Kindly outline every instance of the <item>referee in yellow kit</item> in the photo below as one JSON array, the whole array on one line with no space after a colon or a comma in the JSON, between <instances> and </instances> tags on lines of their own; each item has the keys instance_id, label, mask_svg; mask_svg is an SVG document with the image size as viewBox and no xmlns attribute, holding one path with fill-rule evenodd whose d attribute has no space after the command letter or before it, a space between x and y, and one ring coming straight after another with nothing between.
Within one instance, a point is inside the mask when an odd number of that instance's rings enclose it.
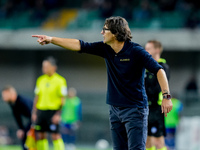
<instances>
[{"instance_id":1,"label":"referee in yellow kit","mask_svg":"<svg viewBox=\"0 0 200 150\"><path fill-rule=\"evenodd\" d=\"M65 96L67 95L67 84L65 78L56 73L57 65L56 66L56 61L53 57L49 57L43 61L42 66L42 70L44 74L37 79L35 90L35 96L33 109L32 116L32 121L33 121L35 125L37 144L37 150L48 150L49 146L47 138L47 132L51 133L51 137L53 141L54 150L65 150L63 141L59 132L59 124L60 120L61 110Z\"/></svg>"}]
</instances>

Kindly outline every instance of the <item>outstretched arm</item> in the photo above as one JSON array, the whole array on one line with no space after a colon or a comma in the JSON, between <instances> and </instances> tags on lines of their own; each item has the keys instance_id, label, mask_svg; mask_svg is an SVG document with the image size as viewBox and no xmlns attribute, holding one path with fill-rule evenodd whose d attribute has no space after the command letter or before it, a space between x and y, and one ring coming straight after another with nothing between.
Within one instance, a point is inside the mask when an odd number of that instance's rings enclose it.
<instances>
[{"instance_id":1,"label":"outstretched arm","mask_svg":"<svg viewBox=\"0 0 200 150\"><path fill-rule=\"evenodd\" d=\"M161 88L163 94L164 93L170 93L169 88L168 82L165 71L162 69L160 69L157 73L157 78ZM161 107L162 109L162 113L166 113L165 114L166 117L168 112L169 113L172 109L172 105L173 107L171 100L170 98L170 100L166 99L163 99Z\"/></svg>"},{"instance_id":2,"label":"outstretched arm","mask_svg":"<svg viewBox=\"0 0 200 150\"><path fill-rule=\"evenodd\" d=\"M39 44L43 45L51 43L55 45L57 45L66 49L76 51L80 51L81 47L80 45L80 41L77 39L60 38L58 37L52 37L44 35L32 35L32 37L36 37L38 38L37 42L39 42Z\"/></svg>"},{"instance_id":3,"label":"outstretched arm","mask_svg":"<svg viewBox=\"0 0 200 150\"><path fill-rule=\"evenodd\" d=\"M36 105L38 100L38 96L36 95L34 99L32 111L32 115L31 118L33 123L35 123L35 122L37 118L37 114L36 116L37 110Z\"/></svg>"}]
</instances>

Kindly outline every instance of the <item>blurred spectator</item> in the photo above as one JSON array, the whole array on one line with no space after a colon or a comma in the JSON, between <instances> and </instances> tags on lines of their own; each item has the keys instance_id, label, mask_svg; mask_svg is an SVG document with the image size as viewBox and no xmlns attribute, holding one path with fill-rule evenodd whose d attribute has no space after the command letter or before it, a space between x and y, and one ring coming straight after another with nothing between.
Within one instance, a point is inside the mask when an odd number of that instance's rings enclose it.
<instances>
[{"instance_id":1,"label":"blurred spectator","mask_svg":"<svg viewBox=\"0 0 200 150\"><path fill-rule=\"evenodd\" d=\"M158 4L159 8L162 12L173 11L175 10L176 6L177 0L155 0Z\"/></svg>"},{"instance_id":2,"label":"blurred spectator","mask_svg":"<svg viewBox=\"0 0 200 150\"><path fill-rule=\"evenodd\" d=\"M37 21L44 21L45 18L47 14L46 15L46 10L44 6L44 0L35 0L35 3L33 11L32 10L31 20L34 21L33 23L35 23L36 20Z\"/></svg>"},{"instance_id":3,"label":"blurred spectator","mask_svg":"<svg viewBox=\"0 0 200 150\"><path fill-rule=\"evenodd\" d=\"M104 0L102 4L102 6L101 4L99 9L100 11L100 17L104 19L109 17L113 15L115 11L117 2L117 0Z\"/></svg>"},{"instance_id":4,"label":"blurred spectator","mask_svg":"<svg viewBox=\"0 0 200 150\"><path fill-rule=\"evenodd\" d=\"M56 9L57 8L65 7L67 6L63 6L64 2L64 0L36 0L39 1L44 1L43 4L44 2L44 7L48 10Z\"/></svg>"},{"instance_id":5,"label":"blurred spectator","mask_svg":"<svg viewBox=\"0 0 200 150\"><path fill-rule=\"evenodd\" d=\"M175 148L175 142L176 136L175 138L176 133L176 129L177 129L180 117L180 114L183 108L183 104L177 99L173 96L172 100L171 98L173 104L173 108L171 112L169 113L167 117L165 117L165 122L166 132L165 143L168 148L168 150L174 150Z\"/></svg>"},{"instance_id":6,"label":"blurred spectator","mask_svg":"<svg viewBox=\"0 0 200 150\"><path fill-rule=\"evenodd\" d=\"M34 5L34 1L32 0L8 0L4 2L0 8L0 13L4 13L6 18L11 17L17 13L23 12L25 10L31 9Z\"/></svg>"},{"instance_id":7,"label":"blurred spectator","mask_svg":"<svg viewBox=\"0 0 200 150\"><path fill-rule=\"evenodd\" d=\"M200 12L199 9L195 9L191 11L188 17L187 16L186 25L184 25L188 28L192 29L196 29L200 24L200 15L199 17Z\"/></svg>"},{"instance_id":8,"label":"blurred spectator","mask_svg":"<svg viewBox=\"0 0 200 150\"><path fill-rule=\"evenodd\" d=\"M187 83L185 87L185 98L186 104L190 104L197 101L198 99L198 91L197 80L195 75L192 75Z\"/></svg>"},{"instance_id":9,"label":"blurred spectator","mask_svg":"<svg viewBox=\"0 0 200 150\"><path fill-rule=\"evenodd\" d=\"M75 150L75 144L76 136L76 132L80 125L80 123L82 119L82 108L81 101L77 96L77 92L75 88L69 88L68 91L68 95L63 106L61 115L62 129L62 137L64 142L66 146L65 146L67 150Z\"/></svg>"},{"instance_id":10,"label":"blurred spectator","mask_svg":"<svg viewBox=\"0 0 200 150\"><path fill-rule=\"evenodd\" d=\"M200 4L198 0L140 0L142 1L136 0L135 1L129 0L83 0L85 1L77 0L70 1L60 0L6 0L4 1L0 1L0 19L5 19L6 22L1 24L6 27L7 22L11 24L10 27L16 28L20 28L26 26L39 27L45 20L52 11L56 11L63 8L72 8L85 9L87 13L87 11L93 10L97 10L100 19L104 19L114 15L122 16L128 20L134 19L136 21L141 21L141 23L145 23L148 19L152 19L157 20L151 17L156 17L160 12L163 13L167 12L167 14L165 15L170 15L168 12L179 12L177 11L181 10L180 15L186 19L181 20L181 24L185 27L193 29L200 27L200 18L199 13ZM15 20L19 20L19 26L12 24ZM25 22L25 24L22 23Z\"/></svg>"},{"instance_id":11,"label":"blurred spectator","mask_svg":"<svg viewBox=\"0 0 200 150\"><path fill-rule=\"evenodd\" d=\"M0 8L0 18L5 18L10 17L13 13L14 4L12 0L8 0L10 1L7 1L4 3L3 4Z\"/></svg>"},{"instance_id":12,"label":"blurred spectator","mask_svg":"<svg viewBox=\"0 0 200 150\"><path fill-rule=\"evenodd\" d=\"M10 137L9 136L9 131L7 127L5 126L0 126L0 145L6 145L11 144L12 141Z\"/></svg>"},{"instance_id":13,"label":"blurred spectator","mask_svg":"<svg viewBox=\"0 0 200 150\"><path fill-rule=\"evenodd\" d=\"M118 4L119 2L117 9L119 10L120 14L118 14L128 20L131 20L133 17L133 12L132 14L133 9L132 6L133 8L132 1L130 0L119 0Z\"/></svg>"},{"instance_id":14,"label":"blurred spectator","mask_svg":"<svg viewBox=\"0 0 200 150\"><path fill-rule=\"evenodd\" d=\"M199 0L185 0L183 1L191 5L195 8L200 8L200 4Z\"/></svg>"},{"instance_id":15,"label":"blurred spectator","mask_svg":"<svg viewBox=\"0 0 200 150\"><path fill-rule=\"evenodd\" d=\"M152 10L150 4L148 0L142 0L140 3L140 7L135 10L134 13L134 19L138 21L141 21L150 19L152 16Z\"/></svg>"},{"instance_id":16,"label":"blurred spectator","mask_svg":"<svg viewBox=\"0 0 200 150\"><path fill-rule=\"evenodd\" d=\"M199 7L200 9L200 4L198 0L183 0L183 2L187 9L189 8L188 14L187 17L185 25L187 28L194 29L198 27L199 27L200 23L200 17L199 13L200 15Z\"/></svg>"},{"instance_id":17,"label":"blurred spectator","mask_svg":"<svg viewBox=\"0 0 200 150\"><path fill-rule=\"evenodd\" d=\"M195 75L192 75L187 84L185 89L186 89L187 92L193 92L197 93L198 91L197 80Z\"/></svg>"},{"instance_id":18,"label":"blurred spectator","mask_svg":"<svg viewBox=\"0 0 200 150\"><path fill-rule=\"evenodd\" d=\"M98 9L102 4L104 0L85 0L82 2L82 6L80 6L84 9L90 10L93 9Z\"/></svg>"}]
</instances>

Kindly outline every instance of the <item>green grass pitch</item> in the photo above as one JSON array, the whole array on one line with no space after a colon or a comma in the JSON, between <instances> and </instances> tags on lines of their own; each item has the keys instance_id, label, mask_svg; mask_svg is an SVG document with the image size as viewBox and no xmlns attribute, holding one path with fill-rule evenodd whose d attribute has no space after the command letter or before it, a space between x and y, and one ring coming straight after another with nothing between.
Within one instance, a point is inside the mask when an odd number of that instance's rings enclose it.
<instances>
[{"instance_id":1,"label":"green grass pitch","mask_svg":"<svg viewBox=\"0 0 200 150\"><path fill-rule=\"evenodd\" d=\"M0 150L21 150L21 147L19 146L1 146L0 144ZM77 150L97 150L99 149L91 148L85 148L77 147ZM104 149L107 150L113 150L110 148L108 149ZM50 148L50 150L53 150L53 148Z\"/></svg>"}]
</instances>

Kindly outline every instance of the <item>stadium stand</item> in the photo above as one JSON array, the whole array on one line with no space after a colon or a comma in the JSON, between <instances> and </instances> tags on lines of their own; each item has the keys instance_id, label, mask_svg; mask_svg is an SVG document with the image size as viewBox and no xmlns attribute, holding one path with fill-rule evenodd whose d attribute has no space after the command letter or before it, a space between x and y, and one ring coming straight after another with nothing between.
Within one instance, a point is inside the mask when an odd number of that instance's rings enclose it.
<instances>
[{"instance_id":1,"label":"stadium stand","mask_svg":"<svg viewBox=\"0 0 200 150\"><path fill-rule=\"evenodd\" d=\"M102 24L103 20L107 17L113 15L119 15L126 18L129 22L131 28L157 28L166 29L170 28L174 29L179 28L200 28L200 12L199 7L194 1L188 2L185 0L171 0L164 3L160 0L147 0L137 1L139 0L133 2L129 0L104 0L100 1L90 0L77 0L70 2L66 2L63 0L54 1L56 0L38 0L34 1L16 0L2 0L0 3L0 28L5 29L37 28L57 29L69 29L90 28L98 23Z\"/></svg>"}]
</instances>

